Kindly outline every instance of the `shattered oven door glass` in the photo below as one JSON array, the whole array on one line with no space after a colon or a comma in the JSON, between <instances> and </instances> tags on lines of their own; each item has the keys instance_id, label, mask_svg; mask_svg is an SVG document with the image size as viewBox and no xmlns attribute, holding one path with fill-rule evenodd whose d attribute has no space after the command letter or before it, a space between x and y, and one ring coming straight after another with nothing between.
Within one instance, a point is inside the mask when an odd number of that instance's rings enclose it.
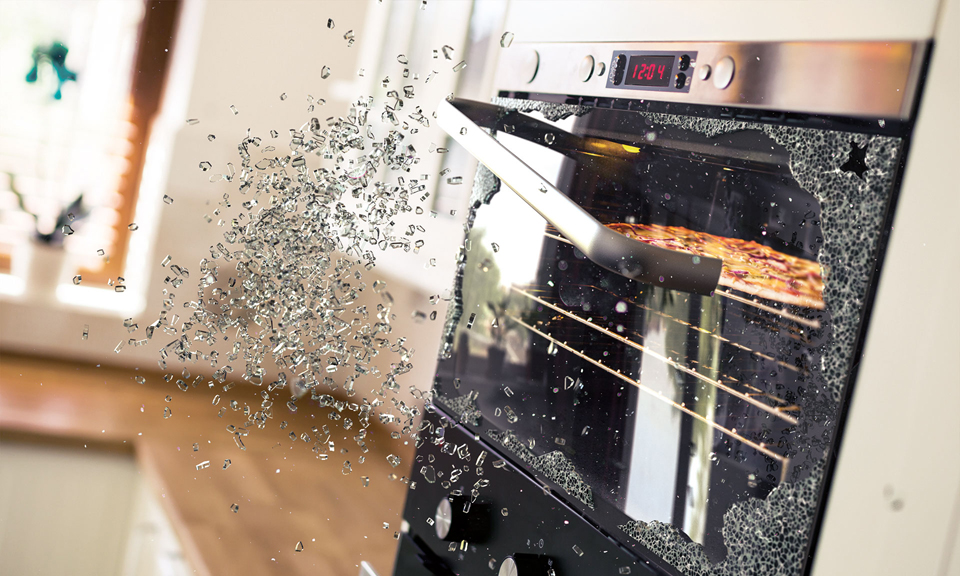
<instances>
[{"instance_id":1,"label":"shattered oven door glass","mask_svg":"<svg viewBox=\"0 0 960 576\"><path fill-rule=\"evenodd\" d=\"M610 533L668 572L687 574L799 574L804 571L824 473L860 327L862 307L875 269L874 259L903 144L894 137L639 112L547 105L499 98L503 113L495 137L602 223L649 243L721 256L725 263L719 288L707 297L640 284L595 265L482 166L476 182L468 236L463 249L436 380L437 404ZM587 150L563 147L550 133L523 126L529 115L599 144Z\"/></svg>"}]
</instances>

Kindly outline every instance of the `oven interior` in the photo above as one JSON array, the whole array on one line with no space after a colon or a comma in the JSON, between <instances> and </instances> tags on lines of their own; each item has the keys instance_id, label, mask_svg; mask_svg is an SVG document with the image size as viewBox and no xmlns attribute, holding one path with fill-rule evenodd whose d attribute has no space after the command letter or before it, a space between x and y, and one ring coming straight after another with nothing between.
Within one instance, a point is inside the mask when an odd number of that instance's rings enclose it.
<instances>
[{"instance_id":1,"label":"oven interior","mask_svg":"<svg viewBox=\"0 0 960 576\"><path fill-rule=\"evenodd\" d=\"M550 105L542 116L517 112L531 103L504 100L496 138L601 222L689 230L717 239L750 241L780 254L819 264L823 280L822 306L801 306L722 287L706 297L635 282L593 264L510 190L490 186L491 175L481 168L435 384L438 404L532 475L559 488L570 504L617 538L659 556L670 569L692 574L744 562L773 521L782 530L796 529L780 554L805 555L826 459L833 440L860 308L839 308L837 295L855 292L863 299L871 269L863 259L875 250L901 146L897 137L642 112ZM768 524L750 536L751 511ZM860 245L841 235L857 229Z\"/></svg>"}]
</instances>

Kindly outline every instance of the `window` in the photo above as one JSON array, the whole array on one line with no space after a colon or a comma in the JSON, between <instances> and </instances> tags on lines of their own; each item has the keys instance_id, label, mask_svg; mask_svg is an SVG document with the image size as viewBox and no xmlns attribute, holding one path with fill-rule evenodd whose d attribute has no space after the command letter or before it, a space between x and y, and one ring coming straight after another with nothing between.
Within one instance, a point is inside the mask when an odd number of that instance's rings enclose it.
<instances>
[{"instance_id":1,"label":"window","mask_svg":"<svg viewBox=\"0 0 960 576\"><path fill-rule=\"evenodd\" d=\"M19 251L38 232L46 235L58 229L57 218L82 193L84 210L74 210L77 219L69 223L77 232L62 239L68 266L84 275L84 284L96 286L122 274L151 121L159 107L179 1L150 1L100 0L93 2L53 1L5 3L0 30L0 273L9 273ZM38 60L36 82L27 82L35 49L48 50L56 41L69 49L63 65L77 74L76 81L66 81L57 100L58 79L48 59Z\"/></svg>"}]
</instances>

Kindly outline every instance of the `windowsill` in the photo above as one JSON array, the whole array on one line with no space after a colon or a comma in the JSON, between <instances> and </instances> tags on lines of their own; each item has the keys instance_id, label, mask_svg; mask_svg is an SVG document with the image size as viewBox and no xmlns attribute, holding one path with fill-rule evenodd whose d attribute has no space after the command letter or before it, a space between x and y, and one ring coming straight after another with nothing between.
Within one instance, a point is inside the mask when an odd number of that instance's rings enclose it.
<instances>
[{"instance_id":1,"label":"windowsill","mask_svg":"<svg viewBox=\"0 0 960 576\"><path fill-rule=\"evenodd\" d=\"M26 282L22 277L8 274L0 274L0 298L17 304L61 308L68 308L92 313L96 315L112 317L130 317L139 315L145 308L144 297L129 287L126 292L118 293L114 290L62 284L57 286L54 300L45 301L35 295L26 293Z\"/></svg>"}]
</instances>

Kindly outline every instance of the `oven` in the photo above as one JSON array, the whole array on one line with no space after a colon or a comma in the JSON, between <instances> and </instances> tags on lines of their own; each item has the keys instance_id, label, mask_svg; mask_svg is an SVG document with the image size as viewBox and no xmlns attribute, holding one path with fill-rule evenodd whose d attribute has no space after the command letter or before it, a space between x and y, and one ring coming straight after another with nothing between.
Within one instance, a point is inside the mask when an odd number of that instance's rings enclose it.
<instances>
[{"instance_id":1,"label":"oven","mask_svg":"<svg viewBox=\"0 0 960 576\"><path fill-rule=\"evenodd\" d=\"M891 223L929 45L921 42L697 43L518 44L503 52L498 68L497 95L490 103L452 99L437 108L438 124L479 161L429 407L417 434L417 449L395 574L408 575L508 575L641 574L646 575L809 574Z\"/></svg>"}]
</instances>

